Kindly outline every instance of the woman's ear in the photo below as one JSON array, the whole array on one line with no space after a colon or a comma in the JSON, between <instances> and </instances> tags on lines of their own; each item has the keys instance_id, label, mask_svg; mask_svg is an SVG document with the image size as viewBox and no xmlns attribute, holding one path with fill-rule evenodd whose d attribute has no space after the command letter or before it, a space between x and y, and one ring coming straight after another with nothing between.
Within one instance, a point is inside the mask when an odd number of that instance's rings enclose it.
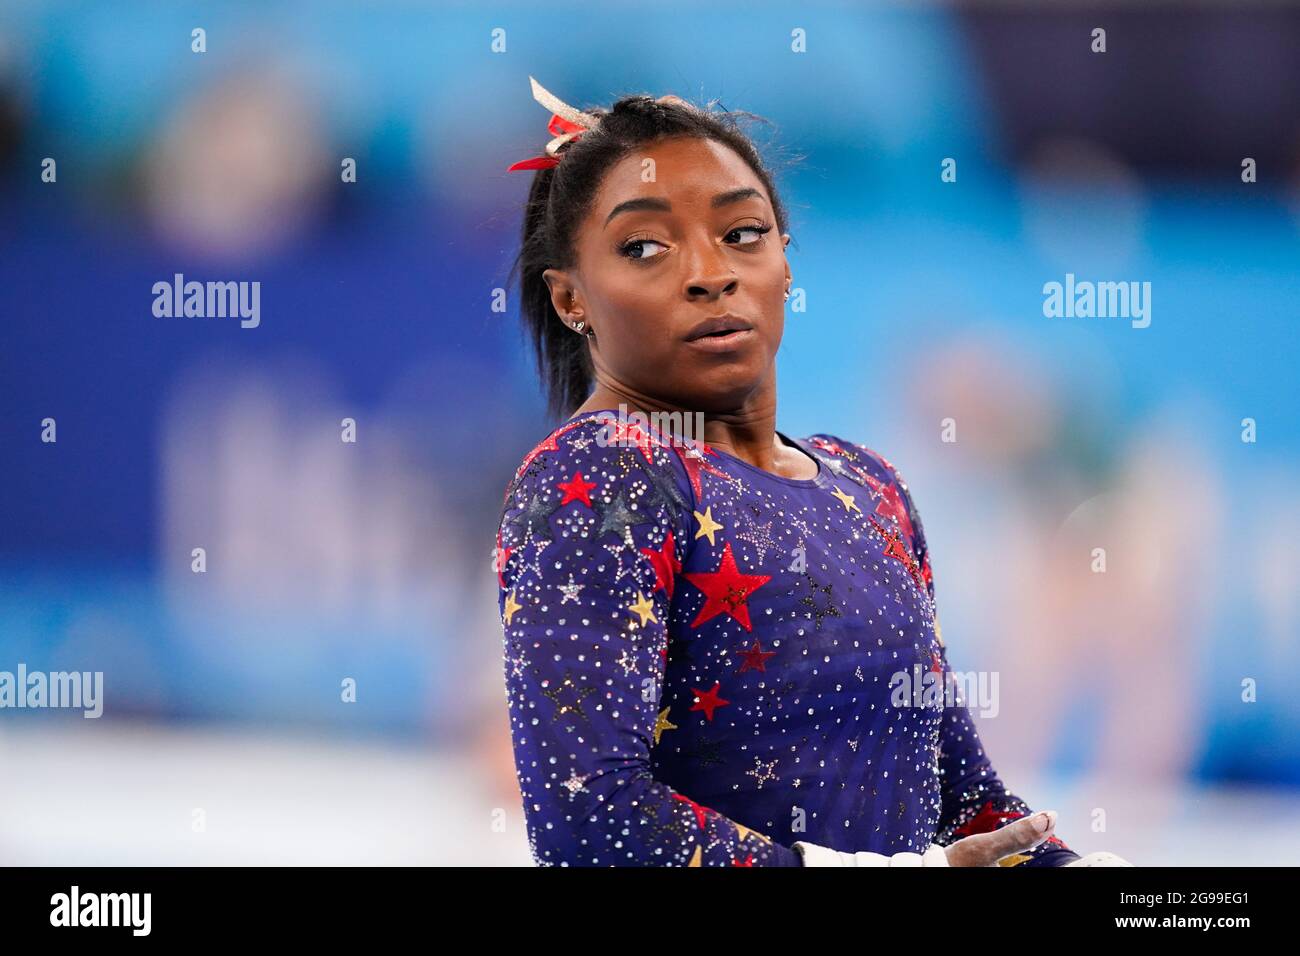
<instances>
[{"instance_id":1,"label":"woman's ear","mask_svg":"<svg viewBox=\"0 0 1300 956\"><path fill-rule=\"evenodd\" d=\"M571 325L582 318L580 305L575 309L575 290L569 275L562 270L547 269L542 272L542 279L547 283L553 307L556 312L566 324Z\"/></svg>"},{"instance_id":2,"label":"woman's ear","mask_svg":"<svg viewBox=\"0 0 1300 956\"><path fill-rule=\"evenodd\" d=\"M562 322L576 332L594 338L594 330L588 324L585 318L585 309L581 306L580 298L566 273L561 270L546 269L542 275L550 291L552 305Z\"/></svg>"}]
</instances>

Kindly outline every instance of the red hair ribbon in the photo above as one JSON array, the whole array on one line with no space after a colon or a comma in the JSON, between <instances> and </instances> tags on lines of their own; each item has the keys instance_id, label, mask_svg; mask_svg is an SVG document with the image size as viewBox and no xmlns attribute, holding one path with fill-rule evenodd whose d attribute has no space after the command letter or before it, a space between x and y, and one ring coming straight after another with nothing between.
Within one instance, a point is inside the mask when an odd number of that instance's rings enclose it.
<instances>
[{"instance_id":1,"label":"red hair ribbon","mask_svg":"<svg viewBox=\"0 0 1300 956\"><path fill-rule=\"evenodd\" d=\"M533 99L553 112L547 129L555 137L547 143L544 154L513 163L506 171L513 171L543 169L555 166L560 162L559 149L566 143L577 140L587 131L599 125L599 117L578 110L560 100L539 84L533 77L529 76Z\"/></svg>"}]
</instances>

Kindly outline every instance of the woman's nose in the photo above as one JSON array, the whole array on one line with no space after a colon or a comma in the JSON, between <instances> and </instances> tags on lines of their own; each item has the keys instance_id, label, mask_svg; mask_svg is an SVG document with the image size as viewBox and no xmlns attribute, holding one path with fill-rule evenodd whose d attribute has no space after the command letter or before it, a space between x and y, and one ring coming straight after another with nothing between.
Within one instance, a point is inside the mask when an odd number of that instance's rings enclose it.
<instances>
[{"instance_id":1,"label":"woman's nose","mask_svg":"<svg viewBox=\"0 0 1300 956\"><path fill-rule=\"evenodd\" d=\"M737 274L727 261L724 252L710 244L703 244L690 256L684 285L685 293L688 298L714 298L734 292L738 282Z\"/></svg>"}]
</instances>

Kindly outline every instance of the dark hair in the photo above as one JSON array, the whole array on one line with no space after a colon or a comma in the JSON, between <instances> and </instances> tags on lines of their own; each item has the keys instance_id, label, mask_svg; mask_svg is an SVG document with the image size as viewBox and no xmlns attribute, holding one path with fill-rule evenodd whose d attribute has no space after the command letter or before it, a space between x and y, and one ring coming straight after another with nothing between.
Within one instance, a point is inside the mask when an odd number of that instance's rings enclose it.
<instances>
[{"instance_id":1,"label":"dark hair","mask_svg":"<svg viewBox=\"0 0 1300 956\"><path fill-rule=\"evenodd\" d=\"M556 313L542 273L548 268L569 269L575 260L575 231L591 205L605 173L618 161L644 143L667 137L692 137L714 140L732 149L752 168L771 198L779 234L788 231L786 213L773 185L773 178L750 138L741 128L740 119L765 120L751 113L697 107L677 98L662 103L647 94L622 97L609 108L583 109L601 122L561 148L559 165L535 171L525 208L520 248L509 277L520 277L520 317L534 347L539 373L545 386L549 413L566 418L591 393L593 373L585 337L567 328Z\"/></svg>"}]
</instances>

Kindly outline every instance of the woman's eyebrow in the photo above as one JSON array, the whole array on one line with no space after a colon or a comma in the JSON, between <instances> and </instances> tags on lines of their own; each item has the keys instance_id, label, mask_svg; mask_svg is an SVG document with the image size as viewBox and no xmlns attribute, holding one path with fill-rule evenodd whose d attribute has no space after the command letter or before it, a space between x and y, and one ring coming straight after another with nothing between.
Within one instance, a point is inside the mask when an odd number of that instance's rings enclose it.
<instances>
[{"instance_id":1,"label":"woman's eyebrow","mask_svg":"<svg viewBox=\"0 0 1300 956\"><path fill-rule=\"evenodd\" d=\"M616 205L607 216L605 226L617 215L626 212L641 210L671 211L671 205L667 200L655 197L643 197L625 201ZM751 198L762 198L762 194L754 187L741 187L715 195L711 201L711 208L717 208Z\"/></svg>"}]
</instances>

